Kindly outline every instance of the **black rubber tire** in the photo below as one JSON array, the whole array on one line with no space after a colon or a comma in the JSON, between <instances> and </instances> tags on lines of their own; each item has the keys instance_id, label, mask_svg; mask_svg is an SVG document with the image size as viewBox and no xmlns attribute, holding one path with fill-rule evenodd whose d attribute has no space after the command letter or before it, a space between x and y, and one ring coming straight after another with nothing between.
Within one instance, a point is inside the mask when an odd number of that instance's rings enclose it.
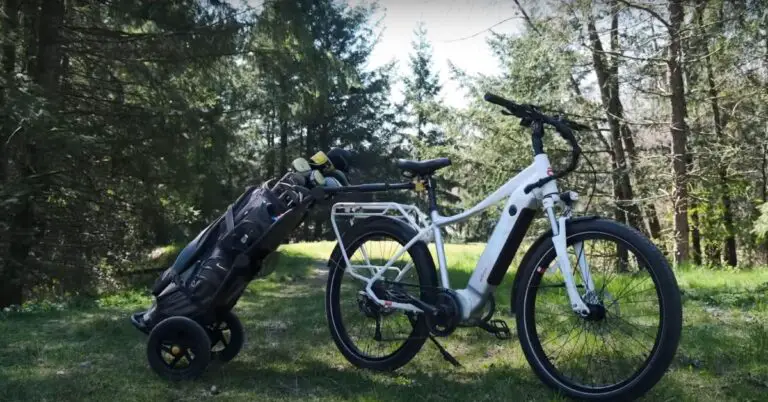
<instances>
[{"instance_id":1,"label":"black rubber tire","mask_svg":"<svg viewBox=\"0 0 768 402\"><path fill-rule=\"evenodd\" d=\"M567 244L571 245L578 236L591 233L621 240L636 256L644 258L657 292L662 316L655 340L655 346L645 364L635 375L613 386L597 390L579 386L558 375L539 344L533 317L535 293L529 291L535 273L540 266L547 266L556 255L551 239L540 243L536 249L532 251L528 265L519 267L521 278L515 291L517 299L515 303L517 330L522 349L532 369L542 381L552 388L576 399L623 401L639 398L651 389L663 376L674 358L680 340L682 324L682 309L679 289L673 272L669 264L657 247L635 229L611 220L603 219L577 221L567 227Z\"/></svg>"},{"instance_id":2,"label":"black rubber tire","mask_svg":"<svg viewBox=\"0 0 768 402\"><path fill-rule=\"evenodd\" d=\"M339 295L341 283L345 270L344 260L337 245L330 262L326 291L326 316L332 337L339 350L350 363L359 368L381 371L393 371L408 363L420 350L430 333L425 318L422 314L412 323L413 327L410 337L399 349L384 358L376 359L363 355L354 344L343 325L341 316ZM388 236L403 246L417 234L412 228L390 219L373 219L357 221L343 236L343 242L347 247L348 256L353 255L356 249L370 237L379 236ZM437 285L437 275L433 259L425 243L417 242L407 251L414 264L420 285L434 289ZM425 302L433 304L434 292L422 288L420 298Z\"/></svg>"},{"instance_id":3,"label":"black rubber tire","mask_svg":"<svg viewBox=\"0 0 768 402\"><path fill-rule=\"evenodd\" d=\"M219 335L214 331L222 332L217 328L221 323L225 323L230 332L230 338L224 349L217 351L211 350L211 359L220 362L225 363L234 359L242 349L245 342L245 333L241 322L235 313L229 310L219 316L218 321L215 326L209 329L213 349L219 341Z\"/></svg>"},{"instance_id":4,"label":"black rubber tire","mask_svg":"<svg viewBox=\"0 0 768 402\"><path fill-rule=\"evenodd\" d=\"M147 345L147 356L150 366L159 376L172 381L191 380L200 377L205 371L211 359L210 347L210 339L205 329L198 323L186 317L180 316L174 316L166 319L157 324L150 333ZM181 369L171 368L163 358L161 344L170 340L183 344L188 349L192 350L194 356L187 367Z\"/></svg>"}]
</instances>

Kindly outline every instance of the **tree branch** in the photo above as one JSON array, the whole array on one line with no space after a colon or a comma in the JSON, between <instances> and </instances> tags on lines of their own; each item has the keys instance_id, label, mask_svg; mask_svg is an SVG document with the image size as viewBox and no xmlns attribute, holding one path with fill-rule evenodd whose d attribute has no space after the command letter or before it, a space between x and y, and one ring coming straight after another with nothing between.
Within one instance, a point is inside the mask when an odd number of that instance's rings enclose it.
<instances>
[{"instance_id":1,"label":"tree branch","mask_svg":"<svg viewBox=\"0 0 768 402\"><path fill-rule=\"evenodd\" d=\"M648 7L632 3L628 1L624 0L617 0L620 2L630 8L641 10L646 12L652 16L664 25L667 29L671 29L671 26L659 13Z\"/></svg>"},{"instance_id":2,"label":"tree branch","mask_svg":"<svg viewBox=\"0 0 768 402\"><path fill-rule=\"evenodd\" d=\"M525 20L535 33L536 32L540 37L542 34L532 21L530 17L520 3L519 0L514 0L515 3L520 11L523 15ZM573 74L569 74L569 83L577 96L582 97L582 93L579 87L579 84L573 76Z\"/></svg>"},{"instance_id":3,"label":"tree branch","mask_svg":"<svg viewBox=\"0 0 768 402\"><path fill-rule=\"evenodd\" d=\"M524 18L528 24L537 34L541 35L541 33L538 29L533 23L531 19L527 13L521 5L518 0L514 0L515 3L522 14L523 14Z\"/></svg>"},{"instance_id":4,"label":"tree branch","mask_svg":"<svg viewBox=\"0 0 768 402\"><path fill-rule=\"evenodd\" d=\"M514 16L505 19L487 28L477 32L471 35L459 38L446 41L442 42L445 43L451 43L465 40L473 38L493 29L495 27L513 19L520 18L519 16Z\"/></svg>"}]
</instances>

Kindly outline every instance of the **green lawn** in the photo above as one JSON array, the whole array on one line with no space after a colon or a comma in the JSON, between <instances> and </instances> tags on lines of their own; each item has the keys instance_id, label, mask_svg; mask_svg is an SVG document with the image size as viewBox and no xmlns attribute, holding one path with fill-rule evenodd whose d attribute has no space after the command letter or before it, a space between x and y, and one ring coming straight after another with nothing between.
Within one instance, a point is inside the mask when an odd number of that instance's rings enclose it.
<instances>
[{"instance_id":1,"label":"green lawn","mask_svg":"<svg viewBox=\"0 0 768 402\"><path fill-rule=\"evenodd\" d=\"M563 400L540 383L528 366L516 339L500 341L478 329L460 329L443 343L464 366L456 369L442 359L429 341L418 357L394 375L357 370L344 360L330 338L324 314L324 263L333 244L329 243L286 245L279 270L267 279L253 282L235 309L245 324L248 340L242 354L225 366L211 367L201 380L173 385L161 379L150 370L145 357L146 336L133 329L127 315L150 304L144 290L104 298L93 303L54 311L0 314L0 401L93 401L268 400L368 400L374 401L451 400ZM672 369L645 399L657 401L681 400L722 401L765 400L768 393L768 332L766 328L768 293L768 270L741 272L690 270L676 273L684 292L685 308L683 342ZM463 287L482 245L453 245L447 249L453 287ZM513 329L513 321L508 313L509 288L513 275L508 275L496 297L500 307L496 317L505 318Z\"/></svg>"}]
</instances>

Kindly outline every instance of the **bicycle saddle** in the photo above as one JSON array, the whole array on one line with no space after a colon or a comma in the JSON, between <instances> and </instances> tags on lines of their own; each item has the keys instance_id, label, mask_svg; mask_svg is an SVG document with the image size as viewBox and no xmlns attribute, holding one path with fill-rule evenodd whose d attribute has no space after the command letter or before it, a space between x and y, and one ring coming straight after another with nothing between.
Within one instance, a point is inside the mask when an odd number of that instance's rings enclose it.
<instances>
[{"instance_id":1,"label":"bicycle saddle","mask_svg":"<svg viewBox=\"0 0 768 402\"><path fill-rule=\"evenodd\" d=\"M431 175L437 170L447 166L451 165L450 159L444 157L429 160L419 161L400 159L397 160L396 165L399 169L414 175L425 176Z\"/></svg>"}]
</instances>

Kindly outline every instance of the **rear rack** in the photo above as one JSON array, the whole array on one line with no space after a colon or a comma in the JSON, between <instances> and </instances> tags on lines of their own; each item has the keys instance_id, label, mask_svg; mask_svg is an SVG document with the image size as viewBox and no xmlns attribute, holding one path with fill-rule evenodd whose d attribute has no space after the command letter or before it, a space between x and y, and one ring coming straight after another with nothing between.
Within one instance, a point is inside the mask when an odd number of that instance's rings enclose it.
<instances>
[{"instance_id":1,"label":"rear rack","mask_svg":"<svg viewBox=\"0 0 768 402\"><path fill-rule=\"evenodd\" d=\"M350 267L350 261L346 251L346 246L343 242L338 223L336 218L347 218L353 225L355 219L360 219L372 217L379 217L396 220L406 224L418 233L422 233L422 240L430 244L434 238L433 231L427 230L430 226L430 218L414 205L403 204L392 202L344 202L334 204L331 209L331 222L345 262L347 267Z\"/></svg>"}]
</instances>

